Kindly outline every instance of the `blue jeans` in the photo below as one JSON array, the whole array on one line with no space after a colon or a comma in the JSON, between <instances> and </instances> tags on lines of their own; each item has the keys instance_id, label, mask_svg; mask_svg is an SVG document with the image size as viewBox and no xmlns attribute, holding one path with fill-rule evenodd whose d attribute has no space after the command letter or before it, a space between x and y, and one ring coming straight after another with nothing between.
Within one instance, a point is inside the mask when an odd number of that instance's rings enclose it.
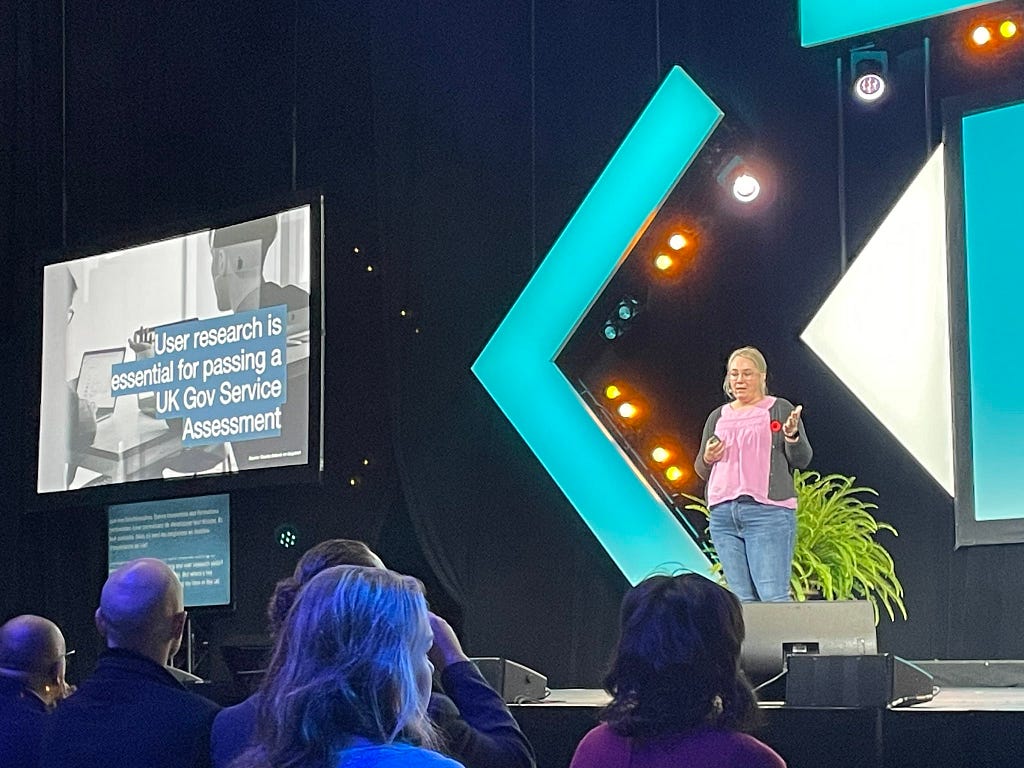
<instances>
[{"instance_id":1,"label":"blue jeans","mask_svg":"<svg viewBox=\"0 0 1024 768\"><path fill-rule=\"evenodd\" d=\"M795 511L784 507L759 503L748 496L742 496L737 499L717 504L710 508L710 536L718 555L729 587L741 601L757 601L784 602L790 600L789 588L796 534L796 522Z\"/></svg>"}]
</instances>

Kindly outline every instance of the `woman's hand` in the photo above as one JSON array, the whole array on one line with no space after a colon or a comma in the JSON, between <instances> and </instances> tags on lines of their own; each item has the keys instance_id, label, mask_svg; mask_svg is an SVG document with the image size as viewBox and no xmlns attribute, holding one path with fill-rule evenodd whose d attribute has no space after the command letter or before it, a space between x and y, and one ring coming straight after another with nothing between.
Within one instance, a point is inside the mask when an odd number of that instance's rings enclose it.
<instances>
[{"instance_id":1,"label":"woman's hand","mask_svg":"<svg viewBox=\"0 0 1024 768\"><path fill-rule=\"evenodd\" d=\"M703 455L703 459L706 464L712 464L723 458L726 447L724 442L714 434L707 442Z\"/></svg>"},{"instance_id":2,"label":"woman's hand","mask_svg":"<svg viewBox=\"0 0 1024 768\"><path fill-rule=\"evenodd\" d=\"M799 421L802 410L802 405L797 405L789 415L783 425L782 430L785 437L791 440L796 440L799 436Z\"/></svg>"},{"instance_id":3,"label":"woman's hand","mask_svg":"<svg viewBox=\"0 0 1024 768\"><path fill-rule=\"evenodd\" d=\"M454 631L446 620L430 612L428 615L433 636L433 643L428 652L428 656L435 669L443 670L450 664L468 660Z\"/></svg>"}]
</instances>

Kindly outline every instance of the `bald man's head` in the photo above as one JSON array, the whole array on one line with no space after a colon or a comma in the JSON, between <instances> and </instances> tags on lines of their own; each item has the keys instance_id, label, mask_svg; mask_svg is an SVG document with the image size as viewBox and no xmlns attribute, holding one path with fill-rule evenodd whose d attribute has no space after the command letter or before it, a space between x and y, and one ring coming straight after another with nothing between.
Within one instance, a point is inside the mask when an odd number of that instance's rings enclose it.
<instances>
[{"instance_id":1,"label":"bald man's head","mask_svg":"<svg viewBox=\"0 0 1024 768\"><path fill-rule=\"evenodd\" d=\"M11 619L0 627L0 675L18 678L42 696L47 686L58 687L63 681L66 646L64 637L56 624L42 617L31 615L23 615Z\"/></svg>"},{"instance_id":2,"label":"bald man's head","mask_svg":"<svg viewBox=\"0 0 1024 768\"><path fill-rule=\"evenodd\" d=\"M100 605L96 613L97 628L106 638L108 647L131 650L150 657L162 665L178 650L185 617L182 586L173 571L161 560L143 558L128 562L110 574L101 592Z\"/></svg>"}]
</instances>

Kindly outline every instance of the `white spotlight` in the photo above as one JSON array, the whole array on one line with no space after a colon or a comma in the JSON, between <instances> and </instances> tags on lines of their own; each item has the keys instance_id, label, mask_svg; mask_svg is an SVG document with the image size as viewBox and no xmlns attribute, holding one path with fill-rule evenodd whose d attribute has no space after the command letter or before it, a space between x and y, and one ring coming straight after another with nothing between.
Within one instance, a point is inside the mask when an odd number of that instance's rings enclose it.
<instances>
[{"instance_id":1,"label":"white spotlight","mask_svg":"<svg viewBox=\"0 0 1024 768\"><path fill-rule=\"evenodd\" d=\"M732 189L732 194L737 201L744 203L748 203L752 202L760 195L761 189L761 185L757 178L747 171L737 175L733 182Z\"/></svg>"},{"instance_id":2,"label":"white spotlight","mask_svg":"<svg viewBox=\"0 0 1024 768\"><path fill-rule=\"evenodd\" d=\"M856 97L862 101L868 103L877 101L884 95L886 88L886 82L880 73L873 72L866 72L855 79L853 87L853 92Z\"/></svg>"},{"instance_id":3,"label":"white spotlight","mask_svg":"<svg viewBox=\"0 0 1024 768\"><path fill-rule=\"evenodd\" d=\"M850 54L851 91L854 97L863 104L872 104L881 100L888 90L888 55L886 51L878 50L869 45L864 47L853 49Z\"/></svg>"}]
</instances>

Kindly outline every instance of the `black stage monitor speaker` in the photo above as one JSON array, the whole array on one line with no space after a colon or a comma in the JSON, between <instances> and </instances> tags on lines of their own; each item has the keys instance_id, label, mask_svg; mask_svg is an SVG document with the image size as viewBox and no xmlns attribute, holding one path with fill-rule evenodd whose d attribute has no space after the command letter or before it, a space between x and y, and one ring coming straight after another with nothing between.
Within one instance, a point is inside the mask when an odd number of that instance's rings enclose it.
<instances>
[{"instance_id":1,"label":"black stage monitor speaker","mask_svg":"<svg viewBox=\"0 0 1024 768\"><path fill-rule=\"evenodd\" d=\"M877 648L873 609L869 601L814 601L778 603L754 602L742 604L746 634L741 653L741 666L754 685L759 685L778 676L784 671L786 657L793 655L859 656L876 654Z\"/></svg>"},{"instance_id":2,"label":"black stage monitor speaker","mask_svg":"<svg viewBox=\"0 0 1024 768\"><path fill-rule=\"evenodd\" d=\"M485 679L502 697L506 703L522 703L543 700L547 695L547 678L533 670L519 664L500 657L480 657L471 659L476 665Z\"/></svg>"},{"instance_id":3,"label":"black stage monitor speaker","mask_svg":"<svg viewBox=\"0 0 1024 768\"><path fill-rule=\"evenodd\" d=\"M907 706L934 698L933 677L912 663L891 654L861 656L790 656L786 684L786 704L792 706L819 707L891 707Z\"/></svg>"},{"instance_id":4,"label":"black stage monitor speaker","mask_svg":"<svg viewBox=\"0 0 1024 768\"><path fill-rule=\"evenodd\" d=\"M253 693L258 688L267 667L272 649L265 640L252 642L243 640L238 642L221 645L221 654L226 666L232 674L236 683L247 695Z\"/></svg>"}]
</instances>

